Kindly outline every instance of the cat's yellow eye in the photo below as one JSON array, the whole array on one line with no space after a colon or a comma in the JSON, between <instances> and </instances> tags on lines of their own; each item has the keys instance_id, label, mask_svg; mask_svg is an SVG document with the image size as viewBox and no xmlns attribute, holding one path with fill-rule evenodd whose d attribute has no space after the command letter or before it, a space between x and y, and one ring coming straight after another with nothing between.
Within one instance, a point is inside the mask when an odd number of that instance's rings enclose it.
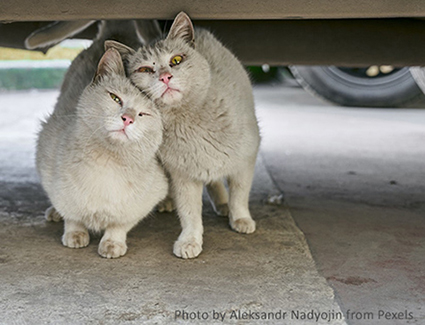
<instances>
[{"instance_id":1,"label":"cat's yellow eye","mask_svg":"<svg viewBox=\"0 0 425 325\"><path fill-rule=\"evenodd\" d=\"M120 98L116 95L112 93L109 93L111 98L113 99L111 100L113 100L120 105L122 105L122 102Z\"/></svg>"},{"instance_id":2,"label":"cat's yellow eye","mask_svg":"<svg viewBox=\"0 0 425 325\"><path fill-rule=\"evenodd\" d=\"M146 73L152 73L154 72L152 68L150 67L144 66L139 68L138 67L137 72Z\"/></svg>"},{"instance_id":3,"label":"cat's yellow eye","mask_svg":"<svg viewBox=\"0 0 425 325\"><path fill-rule=\"evenodd\" d=\"M170 62L172 66L174 66L178 65L183 61L183 57L181 55L178 55L174 56L171 60L171 62Z\"/></svg>"}]
</instances>

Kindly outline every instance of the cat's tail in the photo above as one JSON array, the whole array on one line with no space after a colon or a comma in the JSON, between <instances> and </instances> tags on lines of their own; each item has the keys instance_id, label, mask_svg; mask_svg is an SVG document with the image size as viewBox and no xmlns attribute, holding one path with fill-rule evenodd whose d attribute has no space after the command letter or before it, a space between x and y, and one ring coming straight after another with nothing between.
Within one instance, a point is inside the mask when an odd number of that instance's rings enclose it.
<instances>
[{"instance_id":1,"label":"cat's tail","mask_svg":"<svg viewBox=\"0 0 425 325\"><path fill-rule=\"evenodd\" d=\"M80 20L76 21L61 21L55 22L35 31L27 37L25 41L25 45L27 49L48 48L53 46L57 44L65 39L73 36L84 30L94 23L97 20Z\"/></svg>"},{"instance_id":2,"label":"cat's tail","mask_svg":"<svg viewBox=\"0 0 425 325\"><path fill-rule=\"evenodd\" d=\"M137 19L138 20L134 20L136 31L138 35L146 45L162 37L162 34L161 29L157 20Z\"/></svg>"}]
</instances>

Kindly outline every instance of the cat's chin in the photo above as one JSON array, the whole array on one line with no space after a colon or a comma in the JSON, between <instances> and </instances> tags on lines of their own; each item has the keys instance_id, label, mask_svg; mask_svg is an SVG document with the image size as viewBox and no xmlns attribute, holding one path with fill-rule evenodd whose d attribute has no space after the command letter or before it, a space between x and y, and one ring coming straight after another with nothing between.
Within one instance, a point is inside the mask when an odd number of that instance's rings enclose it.
<instances>
[{"instance_id":1,"label":"cat's chin","mask_svg":"<svg viewBox=\"0 0 425 325\"><path fill-rule=\"evenodd\" d=\"M121 143L129 141L129 137L128 136L125 132L124 130L119 130L115 131L110 131L109 133L109 137L112 141L116 141Z\"/></svg>"},{"instance_id":2,"label":"cat's chin","mask_svg":"<svg viewBox=\"0 0 425 325\"><path fill-rule=\"evenodd\" d=\"M168 88L156 101L156 103L162 105L170 105L177 104L181 102L183 96L181 92L179 90L169 89Z\"/></svg>"}]
</instances>

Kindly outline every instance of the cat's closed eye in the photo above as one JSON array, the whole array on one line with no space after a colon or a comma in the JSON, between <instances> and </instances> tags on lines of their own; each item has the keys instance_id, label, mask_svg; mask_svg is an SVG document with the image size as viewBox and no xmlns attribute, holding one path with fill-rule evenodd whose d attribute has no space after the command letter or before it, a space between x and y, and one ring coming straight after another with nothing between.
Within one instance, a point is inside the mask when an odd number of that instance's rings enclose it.
<instances>
[{"instance_id":1,"label":"cat's closed eye","mask_svg":"<svg viewBox=\"0 0 425 325\"><path fill-rule=\"evenodd\" d=\"M146 116L150 116L152 115L147 113L141 112L137 115L141 117Z\"/></svg>"},{"instance_id":2,"label":"cat's closed eye","mask_svg":"<svg viewBox=\"0 0 425 325\"><path fill-rule=\"evenodd\" d=\"M155 71L150 67L144 66L139 68L138 67L137 72L146 73L152 73Z\"/></svg>"},{"instance_id":3,"label":"cat's closed eye","mask_svg":"<svg viewBox=\"0 0 425 325\"><path fill-rule=\"evenodd\" d=\"M183 60L183 56L181 55L177 55L173 57L170 62L170 65L173 66L179 65Z\"/></svg>"},{"instance_id":4,"label":"cat's closed eye","mask_svg":"<svg viewBox=\"0 0 425 325\"><path fill-rule=\"evenodd\" d=\"M109 94L112 99L113 100L117 103L122 106L122 100L116 95L112 93L109 93Z\"/></svg>"}]
</instances>

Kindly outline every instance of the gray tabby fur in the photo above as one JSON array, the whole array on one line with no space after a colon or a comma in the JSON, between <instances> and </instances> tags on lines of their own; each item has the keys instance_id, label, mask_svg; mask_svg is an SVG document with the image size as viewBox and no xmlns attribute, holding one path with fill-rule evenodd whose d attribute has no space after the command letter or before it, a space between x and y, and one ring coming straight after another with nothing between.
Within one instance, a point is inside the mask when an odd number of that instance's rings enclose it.
<instances>
[{"instance_id":1,"label":"gray tabby fur","mask_svg":"<svg viewBox=\"0 0 425 325\"><path fill-rule=\"evenodd\" d=\"M231 228L240 233L251 233L255 231L255 223L250 214L248 204L255 163L260 141L259 129L256 118L251 84L248 75L236 57L227 49L208 31L201 29L193 29L190 18L183 11L175 19L167 38L135 51L122 44L115 42L107 42L106 47L118 49L124 57L127 64L127 72L133 83L153 100L160 109L164 125L164 140L159 152L161 160L172 180L172 190L183 230L174 246L174 255L184 258L193 258L201 254L203 241L202 210L202 194L203 184L209 184L209 193L217 208L229 208L229 220ZM183 58L180 64L172 65L172 60L177 54ZM229 190L229 198L222 180L227 179Z\"/></svg>"}]
</instances>

